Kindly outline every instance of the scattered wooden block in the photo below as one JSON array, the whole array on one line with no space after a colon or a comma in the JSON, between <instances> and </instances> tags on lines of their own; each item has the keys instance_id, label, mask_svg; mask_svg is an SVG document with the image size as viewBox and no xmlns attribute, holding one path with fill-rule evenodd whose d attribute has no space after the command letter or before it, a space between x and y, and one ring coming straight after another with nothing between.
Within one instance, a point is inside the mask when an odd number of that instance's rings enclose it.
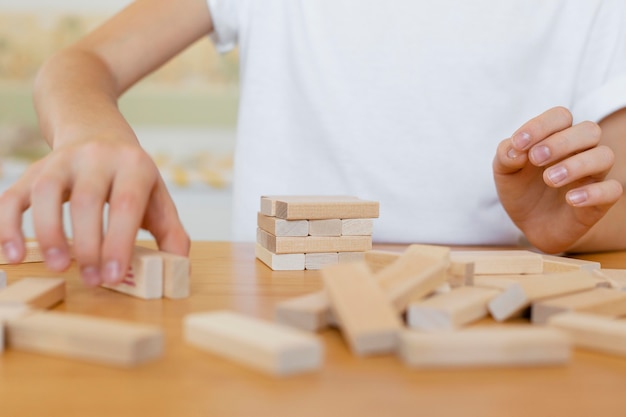
<instances>
[{"instance_id":1,"label":"scattered wooden block","mask_svg":"<svg viewBox=\"0 0 626 417\"><path fill-rule=\"evenodd\" d=\"M393 252L373 249L368 251L364 253L365 261L368 266L373 273L376 273L382 269L388 266L397 260L402 254L397 252Z\"/></svg>"},{"instance_id":2,"label":"scattered wooden block","mask_svg":"<svg viewBox=\"0 0 626 417\"><path fill-rule=\"evenodd\" d=\"M614 355L626 356L626 322L588 313L570 312L557 314L548 319L548 325L555 327L567 333L571 339L574 346L586 349Z\"/></svg>"},{"instance_id":3,"label":"scattered wooden block","mask_svg":"<svg viewBox=\"0 0 626 417\"><path fill-rule=\"evenodd\" d=\"M367 252L338 252L338 262L340 263L353 262L364 262L365 258L365 253Z\"/></svg>"},{"instance_id":4,"label":"scattered wooden block","mask_svg":"<svg viewBox=\"0 0 626 417\"><path fill-rule=\"evenodd\" d=\"M331 303L331 308L353 353L359 356L391 352L396 349L398 333L402 327L399 319L385 295L376 283L367 266L363 263L346 263L328 267L321 270L322 278Z\"/></svg>"},{"instance_id":5,"label":"scattered wooden block","mask_svg":"<svg viewBox=\"0 0 626 417\"><path fill-rule=\"evenodd\" d=\"M44 257L40 249L38 242L34 241L26 241L25 244L25 254L24 258L20 263L27 263L44 262ZM0 252L0 265L8 264L12 263L5 258L1 250Z\"/></svg>"},{"instance_id":6,"label":"scattered wooden block","mask_svg":"<svg viewBox=\"0 0 626 417\"><path fill-rule=\"evenodd\" d=\"M474 262L474 274L479 275L502 274L539 274L543 272L543 259L541 254L536 253L524 250L490 250L482 251L451 251L450 258L452 262Z\"/></svg>"},{"instance_id":7,"label":"scattered wooden block","mask_svg":"<svg viewBox=\"0 0 626 417\"><path fill-rule=\"evenodd\" d=\"M199 348L262 371L277 375L288 375L315 370L321 367L323 356L323 348L320 342L313 336L289 327L225 311L199 313L187 315L184 320L184 328L185 340L190 344Z\"/></svg>"},{"instance_id":8,"label":"scattered wooden block","mask_svg":"<svg viewBox=\"0 0 626 417\"><path fill-rule=\"evenodd\" d=\"M350 235L371 236L373 232L373 219L342 219L342 225L341 234L346 236Z\"/></svg>"},{"instance_id":9,"label":"scattered wooden block","mask_svg":"<svg viewBox=\"0 0 626 417\"><path fill-rule=\"evenodd\" d=\"M554 297L568 294L592 289L597 286L597 281L590 272L584 271L569 272L549 274L520 280L515 284L508 287L499 295L489 302L489 310L493 317L498 321L502 321L516 316L522 313L533 302L550 297Z\"/></svg>"},{"instance_id":10,"label":"scattered wooden block","mask_svg":"<svg viewBox=\"0 0 626 417\"><path fill-rule=\"evenodd\" d=\"M76 359L120 366L131 366L143 363L161 356L163 352L164 339L161 330L155 327L67 313L47 312L34 312L7 323L7 339L9 348Z\"/></svg>"},{"instance_id":11,"label":"scattered wooden block","mask_svg":"<svg viewBox=\"0 0 626 417\"><path fill-rule=\"evenodd\" d=\"M374 276L398 312L403 312L411 301L416 301L428 295L444 283L447 277L446 272L450 262L445 251L440 252L425 245L411 245L393 263L378 271Z\"/></svg>"},{"instance_id":12,"label":"scattered wooden block","mask_svg":"<svg viewBox=\"0 0 626 417\"><path fill-rule=\"evenodd\" d=\"M561 313L571 311L595 314L610 317L617 317L626 316L626 292L605 288L595 288L590 290L576 293L560 297L553 298L533 303L531 311L531 318L533 323L542 324L546 323L551 316Z\"/></svg>"},{"instance_id":13,"label":"scattered wooden block","mask_svg":"<svg viewBox=\"0 0 626 417\"><path fill-rule=\"evenodd\" d=\"M505 290L519 282L519 279L511 278L513 277L506 278L498 276L474 276L473 281L473 286L478 287L497 289L501 290Z\"/></svg>"},{"instance_id":14,"label":"scattered wooden block","mask_svg":"<svg viewBox=\"0 0 626 417\"><path fill-rule=\"evenodd\" d=\"M15 319L31 312L33 310L28 305L20 302L5 302L0 305L0 323Z\"/></svg>"},{"instance_id":15,"label":"scattered wooden block","mask_svg":"<svg viewBox=\"0 0 626 417\"><path fill-rule=\"evenodd\" d=\"M259 227L267 232L276 236L307 236L309 233L309 222L306 220L289 220L279 219L275 217L266 216L259 212L257 216L257 223Z\"/></svg>"},{"instance_id":16,"label":"scattered wooden block","mask_svg":"<svg viewBox=\"0 0 626 417\"><path fill-rule=\"evenodd\" d=\"M44 309L50 308L64 300L65 296L65 280L60 278L24 278L15 282L8 286L0 292L0 306L9 304L9 305L17 303L23 304L33 308Z\"/></svg>"},{"instance_id":17,"label":"scattered wooden block","mask_svg":"<svg viewBox=\"0 0 626 417\"><path fill-rule=\"evenodd\" d=\"M330 308L330 301L327 295L324 291L319 291L283 301L277 304L275 310L275 320L279 323L287 325L308 331L317 331L326 328L330 323L334 322Z\"/></svg>"},{"instance_id":18,"label":"scattered wooden block","mask_svg":"<svg viewBox=\"0 0 626 417\"><path fill-rule=\"evenodd\" d=\"M595 262L559 256L543 254L542 256L543 260L543 273L561 272L565 272L579 270L594 271L592 270L600 269L601 266L599 262Z\"/></svg>"},{"instance_id":19,"label":"scattered wooden block","mask_svg":"<svg viewBox=\"0 0 626 417\"><path fill-rule=\"evenodd\" d=\"M271 252L276 254L299 253L343 252L367 251L371 249L372 245L371 237L367 236L349 236L331 237L319 236L297 237L278 237L270 234L259 228L257 230L257 242Z\"/></svg>"},{"instance_id":20,"label":"scattered wooden block","mask_svg":"<svg viewBox=\"0 0 626 417\"><path fill-rule=\"evenodd\" d=\"M305 253L287 254L276 254L266 249L260 244L256 242L255 249L255 256L273 270L305 270Z\"/></svg>"},{"instance_id":21,"label":"scattered wooden block","mask_svg":"<svg viewBox=\"0 0 626 417\"><path fill-rule=\"evenodd\" d=\"M407 311L407 318L408 326L415 329L425 331L452 330L473 322L487 316L488 312L487 305L490 300L501 292L494 289L467 286L456 288L445 294L436 295L419 302L409 304Z\"/></svg>"},{"instance_id":22,"label":"scattered wooden block","mask_svg":"<svg viewBox=\"0 0 626 417\"><path fill-rule=\"evenodd\" d=\"M163 296L172 299L178 299L187 298L190 294L190 261L188 257L177 255L162 251L136 246L134 250L137 255L157 255L161 257L163 262Z\"/></svg>"},{"instance_id":23,"label":"scattered wooden block","mask_svg":"<svg viewBox=\"0 0 626 417\"><path fill-rule=\"evenodd\" d=\"M379 215L379 203L374 201L362 200L354 197L338 196L293 196L276 199L275 206L275 217L291 220L308 219L306 220L325 219L377 218Z\"/></svg>"},{"instance_id":24,"label":"scattered wooden block","mask_svg":"<svg viewBox=\"0 0 626 417\"><path fill-rule=\"evenodd\" d=\"M566 364L569 360L571 349L566 335L554 329L528 326L493 327L473 328L452 332L424 333L413 331L404 331L400 337L400 356L408 366L419 368L482 367L505 366L538 366Z\"/></svg>"},{"instance_id":25,"label":"scattered wooden block","mask_svg":"<svg viewBox=\"0 0 626 417\"><path fill-rule=\"evenodd\" d=\"M594 270L593 272L596 277L608 283L609 287L612 288L623 291L626 291L626 269L602 269L598 270Z\"/></svg>"},{"instance_id":26,"label":"scattered wooden block","mask_svg":"<svg viewBox=\"0 0 626 417\"><path fill-rule=\"evenodd\" d=\"M474 262L450 262L447 272L447 280L453 289L454 288L462 286L469 286L474 285Z\"/></svg>"},{"instance_id":27,"label":"scattered wooden block","mask_svg":"<svg viewBox=\"0 0 626 417\"><path fill-rule=\"evenodd\" d=\"M337 251L330 253L309 253L305 254L305 269L310 270L318 270L329 265L333 265L339 263Z\"/></svg>"},{"instance_id":28,"label":"scattered wooden block","mask_svg":"<svg viewBox=\"0 0 626 417\"><path fill-rule=\"evenodd\" d=\"M142 253L134 252L130 267L125 278L121 283L114 285L102 284L102 287L116 291L139 298L146 299L158 299L163 297L164 280L163 277L164 263L163 259L159 254L142 252Z\"/></svg>"},{"instance_id":29,"label":"scattered wooden block","mask_svg":"<svg viewBox=\"0 0 626 417\"><path fill-rule=\"evenodd\" d=\"M308 220L309 226L308 234L311 236L342 236L342 223L341 219L323 219L321 220Z\"/></svg>"}]
</instances>

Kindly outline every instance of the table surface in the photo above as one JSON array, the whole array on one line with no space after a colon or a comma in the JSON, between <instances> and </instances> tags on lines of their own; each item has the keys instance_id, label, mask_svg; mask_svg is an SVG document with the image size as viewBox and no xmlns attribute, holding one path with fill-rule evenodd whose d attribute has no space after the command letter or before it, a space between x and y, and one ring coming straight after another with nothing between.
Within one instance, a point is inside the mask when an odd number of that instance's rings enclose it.
<instances>
[{"instance_id":1,"label":"table surface","mask_svg":"<svg viewBox=\"0 0 626 417\"><path fill-rule=\"evenodd\" d=\"M185 345L182 339L182 317L188 313L224 309L270 319L277 301L320 289L320 271L272 271L254 258L254 245L248 243L194 242L191 249L192 271L191 297L183 300L141 300L100 288L87 289L79 281L75 266L62 275L67 279L67 299L56 310L158 325L166 334L166 353L161 359L128 370L10 350L0 356L0 416L299 416L508 416L626 416L626 359L576 350L571 363L561 367L443 370L416 370L407 368L394 356L358 358L351 355L337 330L327 330L318 334L326 347L324 367L318 372L283 378L270 377ZM26 276L50 276L41 263L4 267L10 282ZM601 262L604 268L626 268L626 252L588 254L584 258Z\"/></svg>"}]
</instances>

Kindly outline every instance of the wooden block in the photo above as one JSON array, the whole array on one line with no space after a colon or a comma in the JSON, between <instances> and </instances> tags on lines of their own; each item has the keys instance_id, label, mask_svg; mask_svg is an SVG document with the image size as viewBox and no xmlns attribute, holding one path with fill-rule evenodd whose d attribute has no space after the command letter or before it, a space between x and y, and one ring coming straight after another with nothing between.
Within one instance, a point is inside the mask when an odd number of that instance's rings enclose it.
<instances>
[{"instance_id":1,"label":"wooden block","mask_svg":"<svg viewBox=\"0 0 626 417\"><path fill-rule=\"evenodd\" d=\"M531 303L544 299L592 289L597 286L597 281L590 272L584 271L574 271L570 272L548 274L521 280L505 289L502 293L489 302L489 310L493 317L498 321L502 321L516 316L529 307Z\"/></svg>"},{"instance_id":2,"label":"wooden block","mask_svg":"<svg viewBox=\"0 0 626 417\"><path fill-rule=\"evenodd\" d=\"M447 280L453 289L454 288L462 286L469 286L473 285L474 273L474 262L450 262L447 272Z\"/></svg>"},{"instance_id":3,"label":"wooden block","mask_svg":"<svg viewBox=\"0 0 626 417\"><path fill-rule=\"evenodd\" d=\"M571 312L556 314L548 319L548 325L566 332L569 336L574 346L603 353L621 356L626 356L626 321L616 320L602 316L587 313Z\"/></svg>"},{"instance_id":4,"label":"wooden block","mask_svg":"<svg viewBox=\"0 0 626 417\"><path fill-rule=\"evenodd\" d=\"M478 327L452 332L422 333L414 331L406 331L401 334L399 351L402 359L409 366L417 368L487 367L518 366L540 366L565 364L569 361L571 353L569 341L566 335L554 329L529 326L493 326L482 328Z\"/></svg>"},{"instance_id":5,"label":"wooden block","mask_svg":"<svg viewBox=\"0 0 626 417\"><path fill-rule=\"evenodd\" d=\"M280 200L285 201L315 201L326 202L330 197L335 200L358 200L358 198L353 196L320 196L288 195L268 195L266 196L261 196L260 205L260 212L265 215L270 216L276 216L276 201Z\"/></svg>"},{"instance_id":6,"label":"wooden block","mask_svg":"<svg viewBox=\"0 0 626 417\"><path fill-rule=\"evenodd\" d=\"M276 254L266 249L260 244L256 242L255 249L255 256L273 270L305 270L305 253L287 254Z\"/></svg>"},{"instance_id":7,"label":"wooden block","mask_svg":"<svg viewBox=\"0 0 626 417\"><path fill-rule=\"evenodd\" d=\"M370 236L349 236L331 237L319 236L297 237L278 237L270 234L259 228L257 231L257 242L270 251L277 254L298 253L346 252L365 251L372 249L372 242Z\"/></svg>"},{"instance_id":8,"label":"wooden block","mask_svg":"<svg viewBox=\"0 0 626 417\"><path fill-rule=\"evenodd\" d=\"M397 260L401 255L402 253L379 250L368 250L364 255L366 263L372 272L375 273L388 266Z\"/></svg>"},{"instance_id":9,"label":"wooden block","mask_svg":"<svg viewBox=\"0 0 626 417\"><path fill-rule=\"evenodd\" d=\"M334 252L330 253L309 253L305 254L305 269L310 270L318 270L329 265L333 265L338 263L338 253Z\"/></svg>"},{"instance_id":10,"label":"wooden block","mask_svg":"<svg viewBox=\"0 0 626 417\"><path fill-rule=\"evenodd\" d=\"M607 288L595 288L590 290L576 293L560 297L552 298L533 303L531 311L531 318L533 323L544 324L552 315L570 311L589 313L610 317L617 317L626 316L626 292Z\"/></svg>"},{"instance_id":11,"label":"wooden block","mask_svg":"<svg viewBox=\"0 0 626 417\"><path fill-rule=\"evenodd\" d=\"M626 291L626 269L603 269L593 271L594 275L598 278L608 283L609 287L617 290Z\"/></svg>"},{"instance_id":12,"label":"wooden block","mask_svg":"<svg viewBox=\"0 0 626 417\"><path fill-rule=\"evenodd\" d=\"M346 263L328 267L321 270L322 278L331 303L331 308L353 353L360 356L391 352L395 350L397 345L397 336L402 326L398 317L385 295L375 281L366 264L362 263Z\"/></svg>"},{"instance_id":13,"label":"wooden block","mask_svg":"<svg viewBox=\"0 0 626 417\"><path fill-rule=\"evenodd\" d=\"M8 286L0 292L0 305L20 303L27 305L33 308L44 309L50 308L64 300L66 291L66 284L64 279L58 278L24 278L15 282Z\"/></svg>"},{"instance_id":14,"label":"wooden block","mask_svg":"<svg viewBox=\"0 0 626 417\"><path fill-rule=\"evenodd\" d=\"M488 250L484 251L457 251L451 252L450 256L451 262L474 262L474 274L478 275L499 274L538 274L543 272L543 259L541 254L536 253L524 250L504 250L500 251L494 250Z\"/></svg>"},{"instance_id":15,"label":"wooden block","mask_svg":"<svg viewBox=\"0 0 626 417\"><path fill-rule=\"evenodd\" d=\"M278 303L275 309L275 320L279 323L287 325L308 331L317 331L325 328L333 321L331 317L330 306L330 301L325 291L317 292L286 300Z\"/></svg>"},{"instance_id":16,"label":"wooden block","mask_svg":"<svg viewBox=\"0 0 626 417\"><path fill-rule=\"evenodd\" d=\"M490 300L501 292L497 290L486 288L465 286L453 289L448 293L434 296L419 302L410 304L407 310L407 320L409 327L425 331L452 330L473 322L487 316L488 312L487 305Z\"/></svg>"},{"instance_id":17,"label":"wooden block","mask_svg":"<svg viewBox=\"0 0 626 417\"><path fill-rule=\"evenodd\" d=\"M261 197L260 206L260 213L267 216L275 217L276 213L276 200L274 197L270 196L263 196Z\"/></svg>"},{"instance_id":18,"label":"wooden block","mask_svg":"<svg viewBox=\"0 0 626 417\"><path fill-rule=\"evenodd\" d=\"M147 248L140 246L136 246L134 250L137 255L157 255L161 257L163 262L163 296L172 299L180 299L189 297L190 293L190 261L188 257L173 254L162 251Z\"/></svg>"},{"instance_id":19,"label":"wooden block","mask_svg":"<svg viewBox=\"0 0 626 417\"><path fill-rule=\"evenodd\" d=\"M323 219L321 220L308 220L309 227L308 234L311 236L342 236L342 219Z\"/></svg>"},{"instance_id":20,"label":"wooden block","mask_svg":"<svg viewBox=\"0 0 626 417\"><path fill-rule=\"evenodd\" d=\"M199 348L262 371L277 375L288 375L315 370L321 367L323 358L323 348L321 344L314 336L289 327L226 311L207 312L187 315L184 320L184 328L185 340L190 344Z\"/></svg>"},{"instance_id":21,"label":"wooden block","mask_svg":"<svg viewBox=\"0 0 626 417\"><path fill-rule=\"evenodd\" d=\"M338 255L338 263L355 262L364 262L365 258L365 253L367 252L339 252Z\"/></svg>"},{"instance_id":22,"label":"wooden block","mask_svg":"<svg viewBox=\"0 0 626 417\"><path fill-rule=\"evenodd\" d=\"M163 275L164 263L163 259L159 254L151 253L139 253L135 252L131 261L131 265L124 280L121 283L114 285L103 284L102 287L113 290L142 299L158 299L163 297L163 292L164 282Z\"/></svg>"},{"instance_id":23,"label":"wooden block","mask_svg":"<svg viewBox=\"0 0 626 417\"><path fill-rule=\"evenodd\" d=\"M26 241L25 244L25 254L24 258L21 263L27 263L44 262L44 258L39 246L38 242L34 241ZM0 264L2 265L11 263L5 257L1 250L0 252Z\"/></svg>"},{"instance_id":24,"label":"wooden block","mask_svg":"<svg viewBox=\"0 0 626 417\"><path fill-rule=\"evenodd\" d=\"M161 330L156 327L74 314L53 312L34 312L7 323L7 338L9 348L69 358L119 366L131 366L143 363L161 356L163 352L164 339Z\"/></svg>"},{"instance_id":25,"label":"wooden block","mask_svg":"<svg viewBox=\"0 0 626 417\"><path fill-rule=\"evenodd\" d=\"M449 266L449 261L445 251L439 252L424 245L410 245L395 262L380 270L374 276L398 312L403 312L411 301L415 301L428 295L445 282L447 277L446 272Z\"/></svg>"},{"instance_id":26,"label":"wooden block","mask_svg":"<svg viewBox=\"0 0 626 417\"><path fill-rule=\"evenodd\" d=\"M495 289L504 290L515 284L520 281L518 279L510 278L504 278L496 276L474 276L473 281L473 286L477 287L490 288Z\"/></svg>"},{"instance_id":27,"label":"wooden block","mask_svg":"<svg viewBox=\"0 0 626 417\"><path fill-rule=\"evenodd\" d=\"M275 217L291 220L308 219L306 220L323 219L341 219L364 218L377 218L379 215L379 202L364 200L348 196L291 196L276 199L275 206Z\"/></svg>"},{"instance_id":28,"label":"wooden block","mask_svg":"<svg viewBox=\"0 0 626 417\"><path fill-rule=\"evenodd\" d=\"M373 219L342 219L342 225L341 234L348 236L356 235L367 236L371 236L373 232Z\"/></svg>"},{"instance_id":29,"label":"wooden block","mask_svg":"<svg viewBox=\"0 0 626 417\"><path fill-rule=\"evenodd\" d=\"M20 317L33 311L28 305L20 302L14 302L12 303L8 302L0 304L0 323L6 322Z\"/></svg>"},{"instance_id":30,"label":"wooden block","mask_svg":"<svg viewBox=\"0 0 626 417\"><path fill-rule=\"evenodd\" d=\"M275 236L307 236L309 233L309 224L308 220L289 220L279 219L275 217L266 216L259 212L257 215L257 221L258 227Z\"/></svg>"},{"instance_id":31,"label":"wooden block","mask_svg":"<svg viewBox=\"0 0 626 417\"><path fill-rule=\"evenodd\" d=\"M543 273L561 272L565 272L579 270L594 271L592 270L600 269L601 265L599 262L595 262L553 255L542 254L543 262Z\"/></svg>"}]
</instances>

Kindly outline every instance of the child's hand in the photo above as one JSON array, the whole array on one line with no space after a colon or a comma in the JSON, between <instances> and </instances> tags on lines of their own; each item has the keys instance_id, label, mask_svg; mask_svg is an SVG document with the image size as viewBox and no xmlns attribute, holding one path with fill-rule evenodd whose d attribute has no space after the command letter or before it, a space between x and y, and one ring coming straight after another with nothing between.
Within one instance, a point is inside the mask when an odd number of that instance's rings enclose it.
<instances>
[{"instance_id":1,"label":"child's hand","mask_svg":"<svg viewBox=\"0 0 626 417\"><path fill-rule=\"evenodd\" d=\"M80 269L82 279L87 285L94 286L103 282L112 283L118 282L126 275L138 229L142 227L154 235L161 249L187 256L189 248L189 239L180 222L174 205L153 161L136 142L110 139L99 137L91 140L70 142L54 150L47 156L29 167L26 173L0 197L0 244L6 257L13 262L20 262L24 255L24 239L21 229L22 213L31 206L34 229L47 265L53 271L63 271L70 265L70 251L72 251ZM62 205L69 200L73 241L71 250L63 232ZM105 202L109 204L107 224L103 226L103 213Z\"/></svg>"},{"instance_id":2,"label":"child's hand","mask_svg":"<svg viewBox=\"0 0 626 417\"><path fill-rule=\"evenodd\" d=\"M572 126L572 116L566 108L557 107L549 110L524 124L512 136L499 144L493 164L494 177L501 203L511 218L522 231L531 244L544 252L555 253L565 251L573 245L595 225L622 196L622 185L614 179L607 179L607 175L613 166L615 157L610 147L599 145L602 133L599 125L586 121Z\"/></svg>"}]
</instances>

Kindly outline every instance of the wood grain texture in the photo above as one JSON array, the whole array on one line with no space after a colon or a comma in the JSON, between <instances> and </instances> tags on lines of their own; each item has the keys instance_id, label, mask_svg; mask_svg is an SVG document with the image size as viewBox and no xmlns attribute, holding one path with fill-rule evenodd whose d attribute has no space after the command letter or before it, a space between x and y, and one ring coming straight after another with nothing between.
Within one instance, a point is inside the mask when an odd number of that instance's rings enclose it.
<instances>
[{"instance_id":1,"label":"wood grain texture","mask_svg":"<svg viewBox=\"0 0 626 417\"><path fill-rule=\"evenodd\" d=\"M136 246L134 250L137 255L157 255L161 257L163 262L163 297L173 299L187 298L190 294L190 261L188 257L148 248L140 246Z\"/></svg>"},{"instance_id":2,"label":"wood grain texture","mask_svg":"<svg viewBox=\"0 0 626 417\"><path fill-rule=\"evenodd\" d=\"M257 223L258 227L275 236L307 236L309 233L309 224L308 220L289 220L279 219L275 217L266 216L259 212L257 215Z\"/></svg>"},{"instance_id":3,"label":"wood grain texture","mask_svg":"<svg viewBox=\"0 0 626 417\"><path fill-rule=\"evenodd\" d=\"M262 262L270 268L277 271L296 270L305 270L305 253L287 254L276 254L263 247L260 243L255 244L255 256Z\"/></svg>"},{"instance_id":4,"label":"wood grain texture","mask_svg":"<svg viewBox=\"0 0 626 417\"><path fill-rule=\"evenodd\" d=\"M51 308L64 300L66 292L66 284L64 279L60 278L24 278L8 286L0 292L0 305L5 304L25 304L32 308L45 309Z\"/></svg>"},{"instance_id":5,"label":"wood grain texture","mask_svg":"<svg viewBox=\"0 0 626 417\"><path fill-rule=\"evenodd\" d=\"M261 229L257 229L257 242L271 252L278 254L299 253L347 252L364 251L370 250L372 244L371 237L367 236L348 236L332 237L318 236L296 237L279 237L269 234Z\"/></svg>"},{"instance_id":6,"label":"wood grain texture","mask_svg":"<svg viewBox=\"0 0 626 417\"><path fill-rule=\"evenodd\" d=\"M540 324L544 324L552 315L570 311L588 313L611 317L619 317L626 316L626 292L607 288L595 288L590 290L576 293L560 297L556 297L533 303L531 311L531 318L533 323Z\"/></svg>"},{"instance_id":7,"label":"wood grain texture","mask_svg":"<svg viewBox=\"0 0 626 417\"><path fill-rule=\"evenodd\" d=\"M568 334L575 346L612 355L626 356L626 322L588 313L570 312L552 316L548 320L549 325L560 329Z\"/></svg>"},{"instance_id":8,"label":"wood grain texture","mask_svg":"<svg viewBox=\"0 0 626 417\"><path fill-rule=\"evenodd\" d=\"M326 197L322 196L301 196L299 197L285 198L277 199L275 204L276 210L276 217L289 220L308 219L306 220L327 219L377 218L379 215L379 203L377 202L342 196L338 197L330 196Z\"/></svg>"},{"instance_id":9,"label":"wood grain texture","mask_svg":"<svg viewBox=\"0 0 626 417\"><path fill-rule=\"evenodd\" d=\"M149 300L162 298L164 285L164 262L162 257L156 253L141 253L135 252L132 257L130 267L124 279L121 283L114 285L104 284L100 285L105 288L135 297Z\"/></svg>"},{"instance_id":10,"label":"wood grain texture","mask_svg":"<svg viewBox=\"0 0 626 417\"><path fill-rule=\"evenodd\" d=\"M342 219L323 219L321 220L309 220L309 229L308 234L312 236L342 236Z\"/></svg>"},{"instance_id":11,"label":"wood grain texture","mask_svg":"<svg viewBox=\"0 0 626 417\"><path fill-rule=\"evenodd\" d=\"M497 274L539 274L543 272L543 259L541 254L536 253L525 250L477 250L473 251L453 251L450 256L452 262L474 262L474 272L476 275Z\"/></svg>"}]
</instances>

